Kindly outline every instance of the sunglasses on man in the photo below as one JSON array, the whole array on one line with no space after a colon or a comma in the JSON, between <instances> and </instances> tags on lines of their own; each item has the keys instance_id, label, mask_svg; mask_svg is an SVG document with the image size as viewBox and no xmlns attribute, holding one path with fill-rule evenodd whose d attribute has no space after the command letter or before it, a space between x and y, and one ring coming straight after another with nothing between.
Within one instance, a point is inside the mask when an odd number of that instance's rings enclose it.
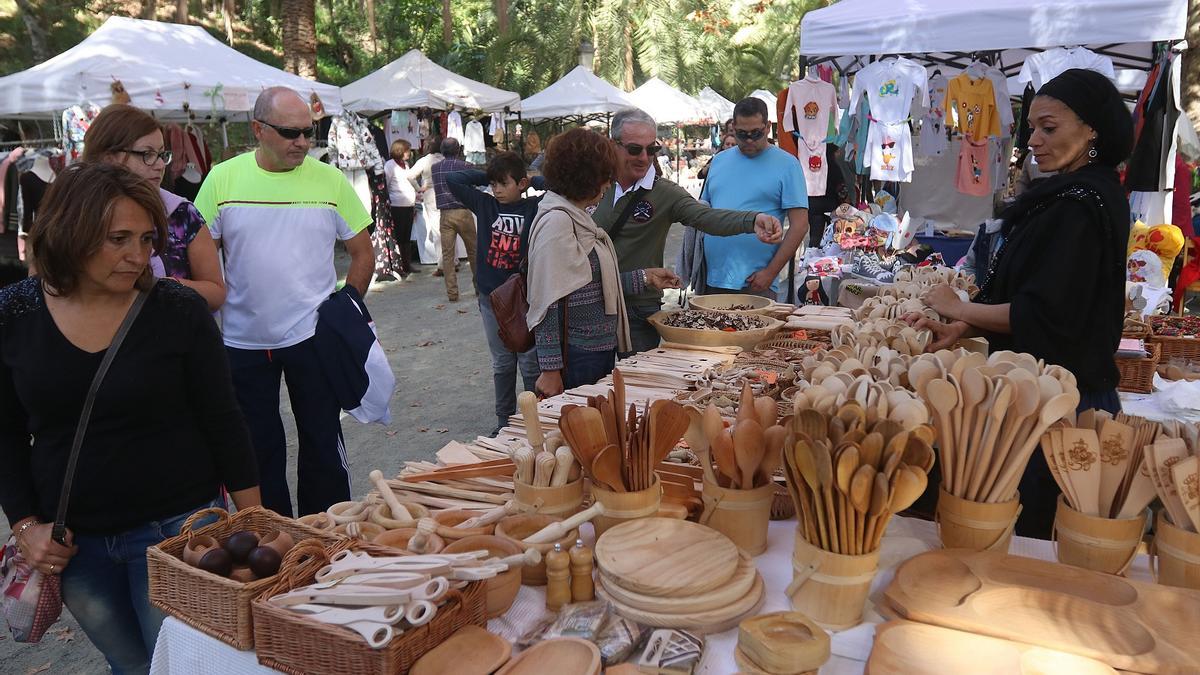
<instances>
[{"instance_id":1,"label":"sunglasses on man","mask_svg":"<svg viewBox=\"0 0 1200 675\"><path fill-rule=\"evenodd\" d=\"M758 141L765 135L765 129L757 129L752 131L748 131L739 129L735 129L734 132L735 137L740 141Z\"/></svg>"},{"instance_id":2,"label":"sunglasses on man","mask_svg":"<svg viewBox=\"0 0 1200 675\"><path fill-rule=\"evenodd\" d=\"M275 125L260 119L255 118L259 123L271 128L279 135L286 140L294 140L303 135L309 140L313 139L315 135L315 128L311 126L300 128L288 127Z\"/></svg>"},{"instance_id":3,"label":"sunglasses on man","mask_svg":"<svg viewBox=\"0 0 1200 675\"><path fill-rule=\"evenodd\" d=\"M655 143L645 146L638 144L628 144L618 141L617 144L624 148L629 155L635 157L640 155L645 152L652 157L658 155L662 148L661 144Z\"/></svg>"}]
</instances>

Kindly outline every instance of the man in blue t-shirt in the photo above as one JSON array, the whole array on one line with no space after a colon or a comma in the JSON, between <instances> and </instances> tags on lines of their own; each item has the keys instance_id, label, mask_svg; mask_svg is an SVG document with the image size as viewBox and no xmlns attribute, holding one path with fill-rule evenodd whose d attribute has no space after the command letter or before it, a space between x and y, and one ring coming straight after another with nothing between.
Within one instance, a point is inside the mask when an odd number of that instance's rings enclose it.
<instances>
[{"instance_id":1,"label":"man in blue t-shirt","mask_svg":"<svg viewBox=\"0 0 1200 675\"><path fill-rule=\"evenodd\" d=\"M805 239L808 229L806 183L799 160L788 152L770 145L768 137L769 127L766 104L758 98L747 98L737 103L734 112L734 134L738 143L737 148L714 156L701 198L714 208L753 211L769 214L789 224L781 244L765 244L752 234L704 238L708 293L751 293L776 299L778 292L777 276Z\"/></svg>"}]
</instances>

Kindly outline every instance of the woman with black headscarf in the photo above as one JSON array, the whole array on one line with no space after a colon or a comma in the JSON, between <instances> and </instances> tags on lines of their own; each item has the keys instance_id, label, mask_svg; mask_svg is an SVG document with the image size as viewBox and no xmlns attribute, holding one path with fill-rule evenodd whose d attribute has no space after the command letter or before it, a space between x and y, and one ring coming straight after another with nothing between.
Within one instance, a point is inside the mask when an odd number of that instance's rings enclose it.
<instances>
[{"instance_id":1,"label":"woman with black headscarf","mask_svg":"<svg viewBox=\"0 0 1200 675\"><path fill-rule=\"evenodd\" d=\"M1133 139L1132 119L1114 85L1104 76L1091 70L1070 69L1043 85L1032 102L1028 118L1033 130L1029 145L1040 170L1057 172L1022 194L1001 216L1004 242L981 280L981 291L973 303L962 302L949 286L934 287L923 296L924 302L952 323L945 324L923 320L917 326L930 328L935 334L934 350L952 346L961 336L987 336L992 350L1022 351L1066 368L1076 376L1080 393L1079 409L1097 408L1116 413L1121 409L1116 390L1119 377L1113 358L1121 336L1124 301L1124 265L1129 227L1129 204L1115 168L1129 156ZM1049 537L1058 492L1040 453L1035 453L1020 486L1024 508L1016 532L1030 536Z\"/></svg>"}]
</instances>

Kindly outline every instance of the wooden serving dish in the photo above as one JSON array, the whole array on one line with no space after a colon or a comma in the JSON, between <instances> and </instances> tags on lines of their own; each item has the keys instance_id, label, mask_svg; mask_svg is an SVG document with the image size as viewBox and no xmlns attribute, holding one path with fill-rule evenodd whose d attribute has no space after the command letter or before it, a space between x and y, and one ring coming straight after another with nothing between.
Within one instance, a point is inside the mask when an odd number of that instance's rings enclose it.
<instances>
[{"instance_id":1,"label":"wooden serving dish","mask_svg":"<svg viewBox=\"0 0 1200 675\"><path fill-rule=\"evenodd\" d=\"M904 621L891 621L876 628L875 641L865 671L868 675L942 675L946 673L972 673L980 675L1034 675L1053 674L1088 675L1117 675L1113 668L1093 659L1040 647L923 624Z\"/></svg>"},{"instance_id":2,"label":"wooden serving dish","mask_svg":"<svg viewBox=\"0 0 1200 675\"><path fill-rule=\"evenodd\" d=\"M647 595L663 597L680 597L705 593L725 584L733 577L738 568L740 556L735 544L719 532L693 522L662 518L643 518L622 523L611 528L598 539L595 548L596 565L611 579L627 590Z\"/></svg>"},{"instance_id":3,"label":"wooden serving dish","mask_svg":"<svg viewBox=\"0 0 1200 675\"><path fill-rule=\"evenodd\" d=\"M492 619L501 616L511 607L521 587L521 567L512 566L506 571L483 582L486 590L486 617ZM446 546L442 553L460 553L486 549L490 557L505 557L523 553L525 549L512 540L491 535L476 535L457 540Z\"/></svg>"},{"instance_id":4,"label":"wooden serving dish","mask_svg":"<svg viewBox=\"0 0 1200 675\"><path fill-rule=\"evenodd\" d=\"M601 656L597 646L586 640L575 638L556 638L537 643L514 658L496 673L496 675L547 675L551 674L574 675L599 675L601 671Z\"/></svg>"},{"instance_id":5,"label":"wooden serving dish","mask_svg":"<svg viewBox=\"0 0 1200 675\"><path fill-rule=\"evenodd\" d=\"M665 324L666 318L678 309L671 311L659 311L647 319L656 329L663 341L688 345L712 347L733 346L750 349L770 336L784 326L784 322L767 316L759 316L765 323L765 327L751 330L726 332L727 331L673 327Z\"/></svg>"},{"instance_id":6,"label":"wooden serving dish","mask_svg":"<svg viewBox=\"0 0 1200 675\"><path fill-rule=\"evenodd\" d=\"M783 611L748 618L739 624L738 650L743 656L759 668L772 672L816 672L831 656L831 644L828 634L816 623L801 613Z\"/></svg>"},{"instance_id":7,"label":"wooden serving dish","mask_svg":"<svg viewBox=\"0 0 1200 675\"><path fill-rule=\"evenodd\" d=\"M764 599L764 585L761 577L756 570L750 591L726 606L704 611L677 613L666 613L641 610L626 605L616 600L607 590L608 586L603 581L597 589L597 595L607 600L620 615L635 622L656 627L685 629L689 631L702 634L720 632L733 628L744 619L757 613L762 606Z\"/></svg>"},{"instance_id":8,"label":"wooden serving dish","mask_svg":"<svg viewBox=\"0 0 1200 675\"><path fill-rule=\"evenodd\" d=\"M1115 668L1139 672L1200 673L1200 649L1195 648L1200 629L1200 592L1139 582L1061 564L991 552L946 550L923 553L901 564L884 598L905 619L1051 648L1099 660Z\"/></svg>"},{"instance_id":9,"label":"wooden serving dish","mask_svg":"<svg viewBox=\"0 0 1200 675\"><path fill-rule=\"evenodd\" d=\"M757 575L757 569L752 559L743 552L734 576L717 588L704 593L671 597L663 597L647 595L628 590L620 585L620 581L601 569L600 575L604 588L614 600L634 609L665 614L675 614L707 611L726 607L747 595L753 588Z\"/></svg>"},{"instance_id":10,"label":"wooden serving dish","mask_svg":"<svg viewBox=\"0 0 1200 675\"><path fill-rule=\"evenodd\" d=\"M439 645L419 659L409 671L409 675L490 675L506 663L511 656L512 646L509 642L483 628L471 624L460 629Z\"/></svg>"},{"instance_id":11,"label":"wooden serving dish","mask_svg":"<svg viewBox=\"0 0 1200 675\"><path fill-rule=\"evenodd\" d=\"M562 518L540 514L518 514L503 518L497 523L495 536L512 541L521 547L522 551L532 548L537 549L543 556L543 560L535 565L526 565L521 568L522 584L535 586L546 584L546 570L544 558L545 554L553 549L554 543L560 543L564 551L569 549L580 535L577 527L556 542L540 544L526 544L521 540L538 532L549 524L563 520Z\"/></svg>"}]
</instances>

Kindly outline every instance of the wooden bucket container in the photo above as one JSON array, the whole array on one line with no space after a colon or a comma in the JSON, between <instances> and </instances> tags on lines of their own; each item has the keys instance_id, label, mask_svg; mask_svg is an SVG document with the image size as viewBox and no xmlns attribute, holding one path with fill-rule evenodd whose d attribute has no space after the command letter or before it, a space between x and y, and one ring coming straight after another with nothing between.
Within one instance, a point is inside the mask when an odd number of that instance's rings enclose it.
<instances>
[{"instance_id":1,"label":"wooden bucket container","mask_svg":"<svg viewBox=\"0 0 1200 675\"><path fill-rule=\"evenodd\" d=\"M1053 533L1056 543L1057 559L1063 563L1109 574L1123 575L1136 556L1147 521L1146 512L1135 518L1117 519L1103 518L1087 515L1073 509L1067 504L1064 497L1059 495Z\"/></svg>"},{"instance_id":2,"label":"wooden bucket container","mask_svg":"<svg viewBox=\"0 0 1200 675\"><path fill-rule=\"evenodd\" d=\"M511 606L521 588L521 568L511 566L508 570L484 582L486 594L486 617L490 619L499 617L506 613ZM490 557L505 557L523 553L523 547L510 540L492 535L473 535L456 540L443 549L443 553L457 553L484 550L488 551Z\"/></svg>"},{"instance_id":3,"label":"wooden bucket container","mask_svg":"<svg viewBox=\"0 0 1200 675\"><path fill-rule=\"evenodd\" d=\"M494 531L494 524L471 528L462 529L454 527L465 520L481 515L476 511L461 509L435 511L431 517L437 524L436 533L448 544L470 536L491 535Z\"/></svg>"},{"instance_id":4,"label":"wooden bucket container","mask_svg":"<svg viewBox=\"0 0 1200 675\"><path fill-rule=\"evenodd\" d=\"M656 475L653 485L649 488L635 492L613 492L594 483L591 489L594 499L605 506L605 514L595 517L592 522L597 540L606 531L617 524L631 520L657 516L662 498L660 479Z\"/></svg>"},{"instance_id":5,"label":"wooden bucket container","mask_svg":"<svg viewBox=\"0 0 1200 675\"><path fill-rule=\"evenodd\" d=\"M1012 538L1017 518L1021 510L1019 493L1013 501L1001 503L985 503L966 500L950 494L939 486L939 497L936 509L935 519L938 524L939 536L945 548L964 548L977 551L992 550L1006 553Z\"/></svg>"},{"instance_id":6,"label":"wooden bucket container","mask_svg":"<svg viewBox=\"0 0 1200 675\"><path fill-rule=\"evenodd\" d=\"M556 487L537 487L514 480L514 499L521 511L532 512L565 518L578 512L583 501L583 477L565 485Z\"/></svg>"},{"instance_id":7,"label":"wooden bucket container","mask_svg":"<svg viewBox=\"0 0 1200 675\"><path fill-rule=\"evenodd\" d=\"M724 488L704 479L702 497L704 504L704 510L700 518L701 523L727 536L742 550L752 556L757 556L767 549L767 533L775 491L775 483L747 490Z\"/></svg>"},{"instance_id":8,"label":"wooden bucket container","mask_svg":"<svg viewBox=\"0 0 1200 675\"><path fill-rule=\"evenodd\" d=\"M526 565L521 568L522 584L535 586L546 584L545 554L553 549L554 543L561 543L564 551L573 546L579 535L578 528L574 529L558 541L540 544L525 544L522 540L539 531L550 524L564 519L543 514L518 514L502 518L496 525L496 536L515 542L521 548L521 552L529 548L535 548L542 554L543 560L536 565Z\"/></svg>"},{"instance_id":9,"label":"wooden bucket container","mask_svg":"<svg viewBox=\"0 0 1200 675\"><path fill-rule=\"evenodd\" d=\"M819 549L804 539L801 532L797 530L793 555L793 582L786 588L792 609L802 613L826 628L834 630L846 629L861 623L864 607L879 564L879 551L861 555L842 555Z\"/></svg>"},{"instance_id":10,"label":"wooden bucket container","mask_svg":"<svg viewBox=\"0 0 1200 675\"><path fill-rule=\"evenodd\" d=\"M1155 537L1152 548L1151 562L1154 567L1157 580L1160 584L1200 590L1200 534L1184 530L1174 525L1164 510L1160 510L1156 518Z\"/></svg>"}]
</instances>

